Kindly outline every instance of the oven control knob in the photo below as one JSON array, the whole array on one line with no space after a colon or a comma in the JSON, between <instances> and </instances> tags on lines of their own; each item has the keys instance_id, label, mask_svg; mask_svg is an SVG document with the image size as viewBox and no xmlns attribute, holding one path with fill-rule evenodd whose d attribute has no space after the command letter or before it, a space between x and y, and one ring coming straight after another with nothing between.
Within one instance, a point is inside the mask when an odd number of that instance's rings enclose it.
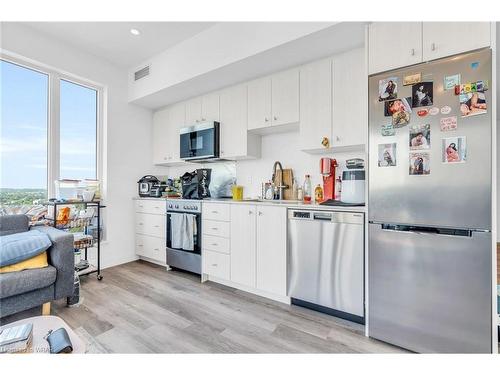
<instances>
[{"instance_id":1,"label":"oven control knob","mask_svg":"<svg viewBox=\"0 0 500 375\"><path fill-rule=\"evenodd\" d=\"M178 209L179 207L179 205L175 205L175 208Z\"/></svg>"}]
</instances>

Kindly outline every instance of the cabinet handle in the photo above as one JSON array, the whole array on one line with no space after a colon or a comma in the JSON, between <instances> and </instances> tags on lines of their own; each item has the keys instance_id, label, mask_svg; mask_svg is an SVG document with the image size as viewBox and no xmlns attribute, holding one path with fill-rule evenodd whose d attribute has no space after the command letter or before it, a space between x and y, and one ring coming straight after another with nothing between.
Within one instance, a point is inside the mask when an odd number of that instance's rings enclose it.
<instances>
[{"instance_id":1,"label":"cabinet handle","mask_svg":"<svg viewBox=\"0 0 500 375\"><path fill-rule=\"evenodd\" d=\"M199 123L199 120L197 119L194 121L197 123Z\"/></svg>"},{"instance_id":2,"label":"cabinet handle","mask_svg":"<svg viewBox=\"0 0 500 375\"><path fill-rule=\"evenodd\" d=\"M436 46L435 43L432 43L431 46L431 50L434 51L436 50Z\"/></svg>"},{"instance_id":3,"label":"cabinet handle","mask_svg":"<svg viewBox=\"0 0 500 375\"><path fill-rule=\"evenodd\" d=\"M215 264L212 264L213 267L217 267L219 265Z\"/></svg>"},{"instance_id":4,"label":"cabinet handle","mask_svg":"<svg viewBox=\"0 0 500 375\"><path fill-rule=\"evenodd\" d=\"M159 209L159 207L157 206L154 207L155 209Z\"/></svg>"},{"instance_id":5,"label":"cabinet handle","mask_svg":"<svg viewBox=\"0 0 500 375\"><path fill-rule=\"evenodd\" d=\"M136 245L139 247L143 247L142 243L141 245Z\"/></svg>"},{"instance_id":6,"label":"cabinet handle","mask_svg":"<svg viewBox=\"0 0 500 375\"><path fill-rule=\"evenodd\" d=\"M217 211L210 211L214 214L217 214L219 212Z\"/></svg>"},{"instance_id":7,"label":"cabinet handle","mask_svg":"<svg viewBox=\"0 0 500 375\"><path fill-rule=\"evenodd\" d=\"M159 228L159 225L156 225L153 227L158 228Z\"/></svg>"},{"instance_id":8,"label":"cabinet handle","mask_svg":"<svg viewBox=\"0 0 500 375\"><path fill-rule=\"evenodd\" d=\"M266 122L268 122L269 121L267 117L265 117L264 120Z\"/></svg>"},{"instance_id":9,"label":"cabinet handle","mask_svg":"<svg viewBox=\"0 0 500 375\"><path fill-rule=\"evenodd\" d=\"M263 214L260 210L258 213L259 216L262 216Z\"/></svg>"},{"instance_id":10,"label":"cabinet handle","mask_svg":"<svg viewBox=\"0 0 500 375\"><path fill-rule=\"evenodd\" d=\"M278 119L277 116L274 116L274 120L277 120Z\"/></svg>"},{"instance_id":11,"label":"cabinet handle","mask_svg":"<svg viewBox=\"0 0 500 375\"><path fill-rule=\"evenodd\" d=\"M143 208L143 205L139 205L140 208Z\"/></svg>"},{"instance_id":12,"label":"cabinet handle","mask_svg":"<svg viewBox=\"0 0 500 375\"><path fill-rule=\"evenodd\" d=\"M340 137L338 136L336 136L336 141L340 141Z\"/></svg>"},{"instance_id":13,"label":"cabinet handle","mask_svg":"<svg viewBox=\"0 0 500 375\"><path fill-rule=\"evenodd\" d=\"M249 210L248 214L251 215L253 214L253 211Z\"/></svg>"},{"instance_id":14,"label":"cabinet handle","mask_svg":"<svg viewBox=\"0 0 500 375\"><path fill-rule=\"evenodd\" d=\"M212 243L212 246L218 246L218 244L216 243Z\"/></svg>"},{"instance_id":15,"label":"cabinet handle","mask_svg":"<svg viewBox=\"0 0 500 375\"><path fill-rule=\"evenodd\" d=\"M159 251L159 249L157 248L155 248L152 250Z\"/></svg>"},{"instance_id":16,"label":"cabinet handle","mask_svg":"<svg viewBox=\"0 0 500 375\"><path fill-rule=\"evenodd\" d=\"M165 157L162 159L166 160L169 158L167 157Z\"/></svg>"},{"instance_id":17,"label":"cabinet handle","mask_svg":"<svg viewBox=\"0 0 500 375\"><path fill-rule=\"evenodd\" d=\"M142 225L144 224L141 222L137 224Z\"/></svg>"},{"instance_id":18,"label":"cabinet handle","mask_svg":"<svg viewBox=\"0 0 500 375\"><path fill-rule=\"evenodd\" d=\"M411 55L414 56L415 54L415 50L413 47L411 50Z\"/></svg>"},{"instance_id":19,"label":"cabinet handle","mask_svg":"<svg viewBox=\"0 0 500 375\"><path fill-rule=\"evenodd\" d=\"M217 228L211 228L212 230L217 231L219 229Z\"/></svg>"},{"instance_id":20,"label":"cabinet handle","mask_svg":"<svg viewBox=\"0 0 500 375\"><path fill-rule=\"evenodd\" d=\"M202 118L202 121L206 121L206 119L204 118Z\"/></svg>"}]
</instances>

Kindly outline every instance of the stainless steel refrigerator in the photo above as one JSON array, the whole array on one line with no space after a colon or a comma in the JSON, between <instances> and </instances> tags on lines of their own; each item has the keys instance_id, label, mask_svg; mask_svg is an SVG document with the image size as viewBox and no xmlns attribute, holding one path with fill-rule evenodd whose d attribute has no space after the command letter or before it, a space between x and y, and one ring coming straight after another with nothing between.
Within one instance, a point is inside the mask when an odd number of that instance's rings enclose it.
<instances>
[{"instance_id":1,"label":"stainless steel refrigerator","mask_svg":"<svg viewBox=\"0 0 500 375\"><path fill-rule=\"evenodd\" d=\"M492 351L492 202L491 197L492 175L492 147L491 88L492 64L491 50L487 49L369 76L369 305L369 336L418 352L488 353Z\"/></svg>"}]
</instances>

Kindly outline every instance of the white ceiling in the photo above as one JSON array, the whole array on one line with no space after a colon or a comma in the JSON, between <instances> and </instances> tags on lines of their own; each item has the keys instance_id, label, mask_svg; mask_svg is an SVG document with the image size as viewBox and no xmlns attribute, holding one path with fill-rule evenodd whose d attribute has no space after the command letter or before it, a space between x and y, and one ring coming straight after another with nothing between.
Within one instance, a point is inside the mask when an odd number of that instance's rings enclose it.
<instances>
[{"instance_id":1,"label":"white ceiling","mask_svg":"<svg viewBox=\"0 0 500 375\"><path fill-rule=\"evenodd\" d=\"M199 33L215 24L211 22L20 22L23 24L54 38L122 67L132 68L151 57ZM129 32L131 28L137 29L142 33L136 37Z\"/></svg>"}]
</instances>

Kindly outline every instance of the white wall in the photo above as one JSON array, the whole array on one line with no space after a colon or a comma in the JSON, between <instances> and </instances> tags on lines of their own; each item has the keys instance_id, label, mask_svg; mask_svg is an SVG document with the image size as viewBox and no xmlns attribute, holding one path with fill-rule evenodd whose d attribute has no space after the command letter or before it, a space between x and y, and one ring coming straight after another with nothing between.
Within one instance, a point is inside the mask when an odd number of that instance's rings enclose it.
<instances>
[{"instance_id":1,"label":"white wall","mask_svg":"<svg viewBox=\"0 0 500 375\"><path fill-rule=\"evenodd\" d=\"M253 198L261 195L261 183L271 180L272 174L272 169L275 161L280 161L284 168L291 168L298 182L302 185L306 174L310 174L313 185L313 187L322 181L319 171L319 161L321 157L329 157L336 158L342 170L345 166L345 160L351 158L357 157L365 159L365 152L352 152L336 153L317 155L308 154L299 150L299 131L276 134L271 134L262 136L262 150L260 159L253 160L237 161L236 165L237 183L244 186L244 196ZM197 168L197 165L170 167L167 175L175 177L181 175L187 171L191 171ZM205 166L210 169L210 163Z\"/></svg>"},{"instance_id":2,"label":"white wall","mask_svg":"<svg viewBox=\"0 0 500 375\"><path fill-rule=\"evenodd\" d=\"M152 115L152 111L127 103L127 72L107 62L45 36L27 27L12 23L1 23L1 49L11 52L76 76L105 86L105 101L106 117L104 127L104 192L106 208L105 220L106 240L102 247L102 266L111 266L136 259L134 247L134 223L132 197L137 195L137 180L143 175L151 173L163 174L165 169L152 167Z\"/></svg>"}]
</instances>

